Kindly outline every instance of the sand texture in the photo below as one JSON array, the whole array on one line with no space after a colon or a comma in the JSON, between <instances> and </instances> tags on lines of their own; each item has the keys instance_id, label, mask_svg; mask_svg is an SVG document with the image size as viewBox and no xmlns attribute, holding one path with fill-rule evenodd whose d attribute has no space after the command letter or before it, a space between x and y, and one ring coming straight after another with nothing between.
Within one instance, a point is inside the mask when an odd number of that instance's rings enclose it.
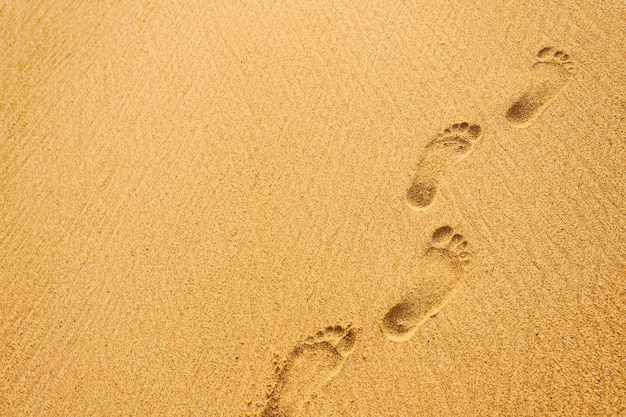
<instances>
[{"instance_id":1,"label":"sand texture","mask_svg":"<svg viewBox=\"0 0 626 417\"><path fill-rule=\"evenodd\" d=\"M156 1L4 1L0 8L0 416L418 417L423 416L626 416L626 4L623 0L521 1Z\"/></svg>"}]
</instances>

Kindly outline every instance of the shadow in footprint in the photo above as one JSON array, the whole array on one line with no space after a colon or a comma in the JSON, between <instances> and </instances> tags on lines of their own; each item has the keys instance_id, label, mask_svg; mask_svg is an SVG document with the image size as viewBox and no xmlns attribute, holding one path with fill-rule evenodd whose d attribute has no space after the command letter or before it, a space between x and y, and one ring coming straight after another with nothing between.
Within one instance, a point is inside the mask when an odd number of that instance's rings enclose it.
<instances>
[{"instance_id":1,"label":"shadow in footprint","mask_svg":"<svg viewBox=\"0 0 626 417\"><path fill-rule=\"evenodd\" d=\"M427 144L417 165L417 172L407 192L406 199L410 208L417 210L423 210L429 207L433 202L438 190L441 178L449 168L470 154L474 147L474 143L479 140L482 134L482 128L478 125L463 122L451 125Z\"/></svg>"},{"instance_id":2,"label":"shadow in footprint","mask_svg":"<svg viewBox=\"0 0 626 417\"><path fill-rule=\"evenodd\" d=\"M294 347L287 357L284 365L277 370L274 384L267 399L267 403L259 417L294 417L301 414L302 409L319 389L339 373L345 363L348 356L353 352L359 332L359 330L350 326L329 326L325 330L307 338L304 342Z\"/></svg>"},{"instance_id":3,"label":"shadow in footprint","mask_svg":"<svg viewBox=\"0 0 626 417\"><path fill-rule=\"evenodd\" d=\"M568 55L562 51L555 50L551 47L545 47L537 55L538 61L531 68L531 80L530 85L524 94L511 105L506 114L506 120L513 126L520 128L526 127L533 123L538 116L552 103L567 84L568 84L572 77L573 66Z\"/></svg>"},{"instance_id":4,"label":"shadow in footprint","mask_svg":"<svg viewBox=\"0 0 626 417\"><path fill-rule=\"evenodd\" d=\"M383 334L392 341L399 342L409 340L427 319L437 314L440 308L444 306L462 285L464 273L470 261L469 244L462 235L456 234L450 226L444 226L434 230L429 247L426 251L423 259L424 273L419 279L416 289L386 312L380 323Z\"/></svg>"}]
</instances>

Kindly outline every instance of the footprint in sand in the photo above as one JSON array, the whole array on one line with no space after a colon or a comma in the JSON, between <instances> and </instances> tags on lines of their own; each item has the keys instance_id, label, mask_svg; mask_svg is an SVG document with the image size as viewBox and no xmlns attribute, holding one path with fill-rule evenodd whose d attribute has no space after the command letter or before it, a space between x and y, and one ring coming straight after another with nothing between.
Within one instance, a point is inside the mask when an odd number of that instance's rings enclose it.
<instances>
[{"instance_id":1,"label":"footprint in sand","mask_svg":"<svg viewBox=\"0 0 626 417\"><path fill-rule=\"evenodd\" d=\"M301 414L303 408L316 392L340 371L349 355L353 352L359 331L351 326L329 326L323 331L319 331L316 335L308 337L305 341L295 347L288 355L285 362L277 371L274 385L268 395L267 404L259 417L295 417Z\"/></svg>"},{"instance_id":2,"label":"footprint in sand","mask_svg":"<svg viewBox=\"0 0 626 417\"><path fill-rule=\"evenodd\" d=\"M398 342L405 341L411 338L419 327L429 318L435 316L461 286L463 282L464 272L470 260L469 244L462 235L456 234L450 226L444 226L435 230L432 236L430 246L425 253L423 263L423 275L419 276L419 282L416 290L390 309L381 320L381 330L390 340Z\"/></svg>"},{"instance_id":3,"label":"footprint in sand","mask_svg":"<svg viewBox=\"0 0 626 417\"><path fill-rule=\"evenodd\" d=\"M530 125L542 112L546 108L554 101L560 92L569 82L572 77L573 65L570 60L568 55L562 51L555 50L551 47L547 47L539 51L537 55L538 61L531 68L531 83L526 92L516 101L511 105L506 114L507 121L513 126L520 128Z\"/></svg>"},{"instance_id":4,"label":"footprint in sand","mask_svg":"<svg viewBox=\"0 0 626 417\"><path fill-rule=\"evenodd\" d=\"M417 173L407 192L407 202L412 209L419 210L425 209L431 205L437 192L441 178L447 169L467 156L472 150L476 141L480 139L483 129L478 125L463 122L451 125L427 144L419 162L417 166Z\"/></svg>"}]
</instances>

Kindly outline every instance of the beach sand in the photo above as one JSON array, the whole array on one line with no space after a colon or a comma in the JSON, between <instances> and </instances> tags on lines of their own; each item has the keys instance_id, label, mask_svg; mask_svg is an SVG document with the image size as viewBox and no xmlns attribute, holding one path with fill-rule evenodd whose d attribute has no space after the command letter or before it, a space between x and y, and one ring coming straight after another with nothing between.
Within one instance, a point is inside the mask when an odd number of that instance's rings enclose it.
<instances>
[{"instance_id":1,"label":"beach sand","mask_svg":"<svg viewBox=\"0 0 626 417\"><path fill-rule=\"evenodd\" d=\"M495 2L414 1L360 2L235 1L3 2L0 6L0 92L0 416L241 416L268 417L327 416L626 416L626 34L626 5L622 0Z\"/></svg>"}]
</instances>

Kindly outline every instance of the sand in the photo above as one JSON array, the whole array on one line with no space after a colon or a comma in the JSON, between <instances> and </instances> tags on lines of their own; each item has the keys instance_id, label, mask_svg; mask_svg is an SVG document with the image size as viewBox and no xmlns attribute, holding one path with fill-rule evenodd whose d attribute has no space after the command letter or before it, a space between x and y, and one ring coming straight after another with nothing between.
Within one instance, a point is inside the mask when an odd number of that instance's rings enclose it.
<instances>
[{"instance_id":1,"label":"sand","mask_svg":"<svg viewBox=\"0 0 626 417\"><path fill-rule=\"evenodd\" d=\"M0 258L0 416L617 416L626 416L626 45L626 6L622 0L494 2L412 1L361 2L225 1L203 2L158 1L130 2L5 1L1 3Z\"/></svg>"}]
</instances>

